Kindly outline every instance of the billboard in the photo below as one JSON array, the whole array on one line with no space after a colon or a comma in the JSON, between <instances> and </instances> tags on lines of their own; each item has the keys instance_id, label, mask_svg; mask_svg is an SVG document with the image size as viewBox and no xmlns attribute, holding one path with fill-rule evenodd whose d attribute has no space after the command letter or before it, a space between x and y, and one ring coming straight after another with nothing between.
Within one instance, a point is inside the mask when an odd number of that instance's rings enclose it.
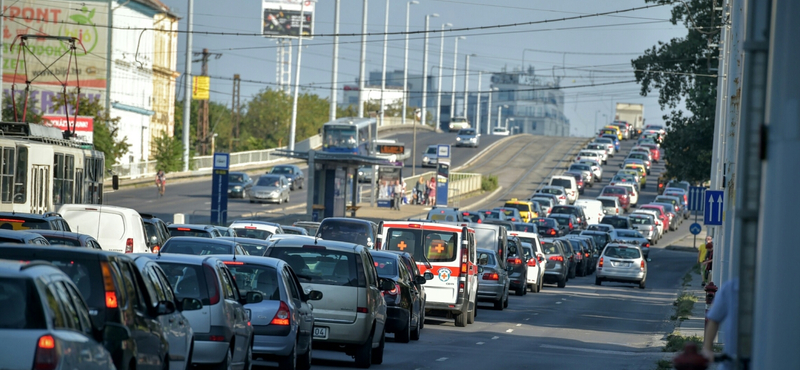
<instances>
[{"instance_id":1,"label":"billboard","mask_svg":"<svg viewBox=\"0 0 800 370\"><path fill-rule=\"evenodd\" d=\"M301 11L303 16L303 26L302 33L305 39L311 39L310 35L313 35L313 25L315 6L315 2L307 0L262 0L262 33L265 37L282 38L298 38L300 35Z\"/></svg>"},{"instance_id":2,"label":"billboard","mask_svg":"<svg viewBox=\"0 0 800 370\"><path fill-rule=\"evenodd\" d=\"M51 0L21 0L6 3L2 35L4 55L2 69L4 94L10 94L12 82L16 82L17 94L21 93L25 86L26 77L31 80L31 99L28 104L34 103L30 108L35 112L44 114L55 113L52 107L61 89L59 80L67 82L69 93L76 85L79 77L81 92L92 99L104 99L106 86L108 44L107 29L102 27L108 24L108 2L55 1ZM31 38L27 40L27 50L20 52L19 43L15 36L25 34L75 37L80 39L83 47L77 45L76 60L69 62L69 55L64 55L69 49L69 43L61 41ZM17 40L13 50L10 46ZM65 77L69 70L69 80Z\"/></svg>"},{"instance_id":3,"label":"billboard","mask_svg":"<svg viewBox=\"0 0 800 370\"><path fill-rule=\"evenodd\" d=\"M65 115L42 115L43 123L46 126L57 127L63 131L75 129L75 133L79 141L91 143L93 142L93 117L83 116L79 116L77 117L70 115L69 120L69 126L67 123L67 119Z\"/></svg>"}]
</instances>

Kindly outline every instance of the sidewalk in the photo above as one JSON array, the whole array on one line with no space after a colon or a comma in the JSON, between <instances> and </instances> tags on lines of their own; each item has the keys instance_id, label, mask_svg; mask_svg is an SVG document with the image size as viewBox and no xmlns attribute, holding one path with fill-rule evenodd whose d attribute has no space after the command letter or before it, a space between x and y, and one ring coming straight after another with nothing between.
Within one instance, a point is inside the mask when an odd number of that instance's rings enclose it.
<instances>
[{"instance_id":1,"label":"sidewalk","mask_svg":"<svg viewBox=\"0 0 800 370\"><path fill-rule=\"evenodd\" d=\"M362 207L356 213L356 217L358 218L371 220L377 222L385 220L391 220L422 219L426 217L428 212L432 207L428 206L404 204L399 211L388 208L370 207L369 202L357 204ZM460 200L460 204L459 208L470 209L477 208L490 201L504 188L500 187L491 192L477 193L469 197Z\"/></svg>"}]
</instances>

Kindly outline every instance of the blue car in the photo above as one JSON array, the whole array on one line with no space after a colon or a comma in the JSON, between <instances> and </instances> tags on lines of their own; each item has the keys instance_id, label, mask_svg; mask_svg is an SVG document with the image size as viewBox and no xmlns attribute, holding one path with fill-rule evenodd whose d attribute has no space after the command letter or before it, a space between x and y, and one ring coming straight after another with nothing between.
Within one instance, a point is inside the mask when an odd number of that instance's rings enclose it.
<instances>
[{"instance_id":1,"label":"blue car","mask_svg":"<svg viewBox=\"0 0 800 370\"><path fill-rule=\"evenodd\" d=\"M606 135L602 135L602 137L611 139L613 142L615 146L615 150L617 153L620 149L620 142L617 136L616 135L604 134Z\"/></svg>"}]
</instances>

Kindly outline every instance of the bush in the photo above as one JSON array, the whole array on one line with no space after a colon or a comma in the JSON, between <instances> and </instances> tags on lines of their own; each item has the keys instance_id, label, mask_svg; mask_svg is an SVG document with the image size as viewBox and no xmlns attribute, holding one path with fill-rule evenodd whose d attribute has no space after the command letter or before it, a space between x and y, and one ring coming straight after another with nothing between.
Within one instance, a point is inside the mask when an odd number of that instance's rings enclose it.
<instances>
[{"instance_id":1,"label":"bush","mask_svg":"<svg viewBox=\"0 0 800 370\"><path fill-rule=\"evenodd\" d=\"M692 312L695 302L697 302L697 297L690 293L683 292L676 300L673 304L675 307L675 315L672 316L672 320L683 320L688 319Z\"/></svg>"},{"instance_id":2,"label":"bush","mask_svg":"<svg viewBox=\"0 0 800 370\"><path fill-rule=\"evenodd\" d=\"M498 179L496 175L483 175L481 179L481 189L484 191L494 191L498 186Z\"/></svg>"},{"instance_id":3,"label":"bush","mask_svg":"<svg viewBox=\"0 0 800 370\"><path fill-rule=\"evenodd\" d=\"M700 349L703 344L703 338L696 336L683 336L676 332L668 335L667 338L667 342L663 350L665 352L676 352L683 351L686 344L690 342L694 342Z\"/></svg>"}]
</instances>

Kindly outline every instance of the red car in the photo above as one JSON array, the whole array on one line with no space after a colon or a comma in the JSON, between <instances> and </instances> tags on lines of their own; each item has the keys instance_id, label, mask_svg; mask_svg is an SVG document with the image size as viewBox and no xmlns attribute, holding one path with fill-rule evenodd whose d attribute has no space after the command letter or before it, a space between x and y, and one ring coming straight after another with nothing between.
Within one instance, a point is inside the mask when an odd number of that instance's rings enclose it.
<instances>
[{"instance_id":1,"label":"red car","mask_svg":"<svg viewBox=\"0 0 800 370\"><path fill-rule=\"evenodd\" d=\"M652 159L656 164L660 159L660 150L657 145L653 144L640 144L640 146L648 148L650 150Z\"/></svg>"},{"instance_id":2,"label":"red car","mask_svg":"<svg viewBox=\"0 0 800 370\"><path fill-rule=\"evenodd\" d=\"M665 232L668 231L674 230L673 223L671 222L670 215L665 211L664 207L659 205L647 204L638 208L643 209L655 210L658 214L660 221L664 223L665 227Z\"/></svg>"},{"instance_id":3,"label":"red car","mask_svg":"<svg viewBox=\"0 0 800 370\"><path fill-rule=\"evenodd\" d=\"M628 188L620 186L607 186L602 189L600 196L613 196L619 198L620 206L627 212L630 206L630 195L628 191Z\"/></svg>"}]
</instances>

